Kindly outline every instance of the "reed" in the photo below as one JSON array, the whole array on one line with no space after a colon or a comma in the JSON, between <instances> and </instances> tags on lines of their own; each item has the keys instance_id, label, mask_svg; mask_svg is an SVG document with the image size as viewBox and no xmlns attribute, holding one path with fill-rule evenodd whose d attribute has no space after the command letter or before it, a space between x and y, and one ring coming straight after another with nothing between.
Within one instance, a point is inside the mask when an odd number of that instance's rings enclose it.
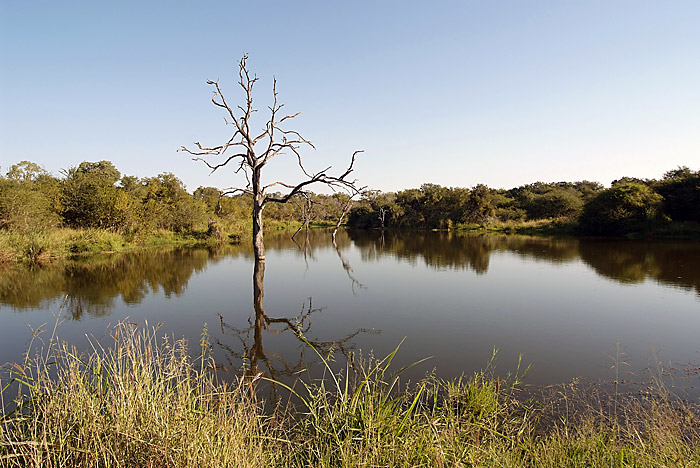
<instances>
[{"instance_id":1,"label":"reed","mask_svg":"<svg viewBox=\"0 0 700 468\"><path fill-rule=\"evenodd\" d=\"M232 383L218 382L207 369L209 362L204 352L197 361L190 358L185 342L157 338L155 329L140 328L124 323L112 330L112 344L106 348L93 341L91 353L81 354L64 344L53 343L49 351L12 368L14 384L19 385L21 392L10 412L3 403L1 466L64 467L96 466L113 467L199 466L206 467L235 466L269 466L271 450L265 450L264 440L265 420L255 399L251 397L243 380ZM206 350L206 335L202 347Z\"/></svg>"},{"instance_id":2,"label":"reed","mask_svg":"<svg viewBox=\"0 0 700 468\"><path fill-rule=\"evenodd\" d=\"M190 467L266 466L293 467L420 466L607 467L688 467L700 465L700 419L696 403L675 399L666 389L628 393L617 391L605 397L596 386L591 389L575 382L553 388L547 395L522 386L520 372L506 379L495 377L491 368L449 382L429 376L416 383L401 382L402 370L390 371L398 348L383 359L355 359L338 371L329 356L319 354L326 373L320 379L302 378L294 384L273 383L286 388L294 404L264 405L256 396L256 378L219 379L209 352L209 339L205 327L200 344L192 349L185 341L159 336L157 328L122 323L112 330L109 344L93 341L89 352L83 354L52 336L41 352L28 353L26 361L11 367L12 381L4 381L0 444L0 465L11 467Z\"/></svg>"}]
</instances>

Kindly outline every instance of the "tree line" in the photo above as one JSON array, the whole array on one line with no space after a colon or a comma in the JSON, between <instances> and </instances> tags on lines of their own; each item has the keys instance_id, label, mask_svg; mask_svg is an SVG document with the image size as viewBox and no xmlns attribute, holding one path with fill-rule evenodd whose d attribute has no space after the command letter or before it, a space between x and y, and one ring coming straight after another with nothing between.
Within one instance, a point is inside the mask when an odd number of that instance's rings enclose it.
<instances>
[{"instance_id":1,"label":"tree line","mask_svg":"<svg viewBox=\"0 0 700 468\"><path fill-rule=\"evenodd\" d=\"M513 224L539 220L550 220L568 228L573 233L593 235L624 235L632 233L648 233L674 223L700 223L700 171L694 171L686 167L680 167L665 173L660 180L625 177L613 182L609 188L604 188L600 183L587 181L546 183L537 182L509 189L494 189L481 184L471 188L445 187L434 184L424 184L419 188L393 192L367 191L348 215L348 226L360 228L395 228L450 229L461 226L504 224Z\"/></svg>"},{"instance_id":2,"label":"tree line","mask_svg":"<svg viewBox=\"0 0 700 468\"><path fill-rule=\"evenodd\" d=\"M439 229L521 223L534 220L549 220L567 226L575 233L598 235L621 235L650 231L674 223L700 223L700 171L680 167L665 173L661 179L642 179L623 177L605 188L599 183L587 181L546 183L538 182L509 189L494 189L481 184L471 188L445 187L434 184L424 184L419 188L394 192L364 191L347 216L347 226L359 228L390 228ZM57 178L33 162L23 161L11 166L4 176L0 175L0 229L24 232L55 227L96 228L136 235L162 229L180 233L206 232L214 222L232 231L248 225L253 207L253 198L248 194L225 195L214 187L199 187L190 194L180 179L168 172L144 178L122 174L111 162L104 161L84 162L63 170ZM349 196L343 192L329 195L302 192L287 204L270 204L266 209L266 218L285 223L314 222L335 224L345 209Z\"/></svg>"},{"instance_id":3,"label":"tree line","mask_svg":"<svg viewBox=\"0 0 700 468\"><path fill-rule=\"evenodd\" d=\"M231 230L240 229L249 221L253 205L253 198L248 194L226 195L214 187L199 187L190 194L186 189L184 183L173 174L165 172L153 177L142 178L121 174L111 161L85 162L61 171L58 178L31 161L22 161L11 166L4 176L0 176L0 229L26 232L59 227L103 229L133 235L146 234L160 229L183 233L206 232L214 224L226 226ZM344 194L324 195L304 193L288 204L271 204L266 211L268 219L291 223L308 219L319 222L335 222L344 208L348 196ZM313 213L307 212L310 205Z\"/></svg>"}]
</instances>

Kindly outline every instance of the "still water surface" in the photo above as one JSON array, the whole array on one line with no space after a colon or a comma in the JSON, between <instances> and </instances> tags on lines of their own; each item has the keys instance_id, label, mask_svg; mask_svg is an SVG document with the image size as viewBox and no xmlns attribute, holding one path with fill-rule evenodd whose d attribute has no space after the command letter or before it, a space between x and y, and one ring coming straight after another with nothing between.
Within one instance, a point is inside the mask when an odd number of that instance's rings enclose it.
<instances>
[{"instance_id":1,"label":"still water surface","mask_svg":"<svg viewBox=\"0 0 700 468\"><path fill-rule=\"evenodd\" d=\"M327 230L313 230L306 241L300 233L295 244L286 233L266 235L267 262L255 279L252 249L247 245L132 253L59 263L35 269L16 267L0 270L0 363L20 360L33 331L44 324L46 338L58 314L61 339L86 347L86 335L104 340L109 325L127 319L133 322L164 323L159 332L186 338L196 347L206 322L217 363L233 372L252 367L282 380L303 369L316 367L314 354L294 335L295 328L321 350L333 349L340 368L344 356L354 351L384 357L405 338L395 362L397 368L429 356L433 358L411 369L406 377L418 378L429 371L448 379L483 368L498 348L497 371L502 374L515 370L519 356L532 367L525 381L538 385L564 382L577 377L593 380L613 380L612 358L619 342L629 379L645 380L645 370L659 362L680 369L700 363L700 243L557 239L513 236L442 233L355 231L339 232L336 249ZM689 388L698 384L696 374L680 384Z\"/></svg>"}]
</instances>

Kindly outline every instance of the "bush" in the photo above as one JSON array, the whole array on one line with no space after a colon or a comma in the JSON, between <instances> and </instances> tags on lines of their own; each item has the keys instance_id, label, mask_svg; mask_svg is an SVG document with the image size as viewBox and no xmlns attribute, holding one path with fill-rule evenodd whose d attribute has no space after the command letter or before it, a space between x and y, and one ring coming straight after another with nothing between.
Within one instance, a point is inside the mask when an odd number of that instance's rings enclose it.
<instances>
[{"instance_id":1,"label":"bush","mask_svg":"<svg viewBox=\"0 0 700 468\"><path fill-rule=\"evenodd\" d=\"M592 199L585 205L580 220L580 225L584 233L599 235L623 235L635 232L648 232L653 228L654 224L661 220L661 206L663 198L646 185L634 183L624 183L603 191Z\"/></svg>"},{"instance_id":2,"label":"bush","mask_svg":"<svg viewBox=\"0 0 700 468\"><path fill-rule=\"evenodd\" d=\"M7 180L0 180L0 228L5 229L17 230L21 232L28 232L49 227L56 227L60 221L58 214L53 210L50 200L45 195L28 184L23 184Z\"/></svg>"},{"instance_id":3,"label":"bush","mask_svg":"<svg viewBox=\"0 0 700 468\"><path fill-rule=\"evenodd\" d=\"M663 205L664 211L673 221L689 221L700 222L700 172L693 172L684 167L678 170L668 172L663 180L658 185L656 189L658 193L664 197Z\"/></svg>"}]
</instances>

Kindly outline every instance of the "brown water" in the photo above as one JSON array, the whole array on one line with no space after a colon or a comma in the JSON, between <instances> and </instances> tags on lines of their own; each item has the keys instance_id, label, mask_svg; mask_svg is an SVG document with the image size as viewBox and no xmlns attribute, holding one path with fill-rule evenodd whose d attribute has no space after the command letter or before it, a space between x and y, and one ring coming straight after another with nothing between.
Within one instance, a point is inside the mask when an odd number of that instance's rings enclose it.
<instances>
[{"instance_id":1,"label":"brown water","mask_svg":"<svg viewBox=\"0 0 700 468\"><path fill-rule=\"evenodd\" d=\"M486 366L495 348L499 350L495 369L502 374L515 370L520 354L524 363L533 365L525 381L536 384L562 383L577 377L594 380L611 380L617 345L624 353L616 360L626 379L646 381L659 365L675 369L676 384L692 389L698 382L697 371L684 380L684 369L700 363L700 243L554 239L521 236L471 235L444 233L356 231L340 232L336 249L327 230L313 230L306 243L301 233L294 244L286 233L266 235L267 262L255 281L252 251L247 244L216 249L186 249L130 253L62 262L32 269L17 267L0 269L0 363L20 360L35 329L48 330L38 337L47 338L57 319L60 338L86 346L86 335L104 340L109 325L124 320L163 325L159 332L189 339L196 347L206 322L217 364L236 373L245 367L283 379L306 368L318 368L318 358L294 333L300 332L321 351L333 350L339 367L350 352L385 356L405 338L395 361L396 369L426 357L433 358L409 370L407 377L418 378L429 371L448 379Z\"/></svg>"}]
</instances>

